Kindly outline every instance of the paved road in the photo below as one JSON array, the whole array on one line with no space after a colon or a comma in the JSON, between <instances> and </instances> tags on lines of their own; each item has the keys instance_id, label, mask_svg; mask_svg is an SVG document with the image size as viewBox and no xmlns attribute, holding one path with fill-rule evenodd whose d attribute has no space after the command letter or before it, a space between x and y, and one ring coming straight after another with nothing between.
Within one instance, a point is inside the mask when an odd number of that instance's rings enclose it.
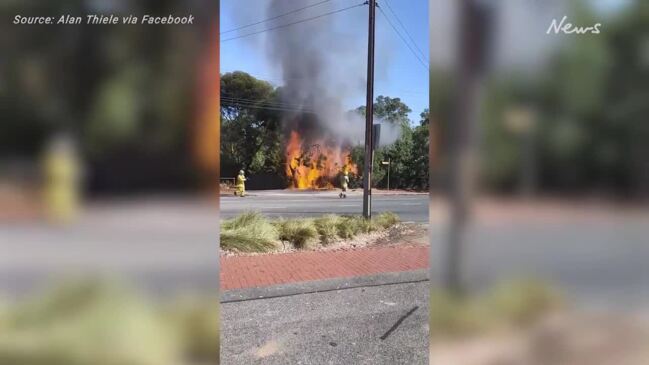
<instances>
[{"instance_id":1,"label":"paved road","mask_svg":"<svg viewBox=\"0 0 649 365\"><path fill-rule=\"evenodd\" d=\"M126 281L153 294L172 294L182 292L192 292L214 296L218 288L218 213L215 203L202 198L157 198L93 203L87 207L79 222L69 227L56 227L37 222L22 222L0 223L0 297L26 295L54 282L72 277L101 275Z\"/></svg>"},{"instance_id":2,"label":"paved road","mask_svg":"<svg viewBox=\"0 0 649 365\"><path fill-rule=\"evenodd\" d=\"M476 216L466 237L464 270L466 282L478 291L499 282L520 278L536 278L550 283L561 290L568 300L577 305L593 309L649 311L649 210L638 209L634 210L589 205L577 206L562 203L554 205L534 204L503 204L493 203ZM434 218L435 222L429 229L433 232L430 261L433 268L433 278L440 277L440 265L444 255L444 227Z\"/></svg>"},{"instance_id":3,"label":"paved road","mask_svg":"<svg viewBox=\"0 0 649 365\"><path fill-rule=\"evenodd\" d=\"M362 192L349 192L347 199L340 199L337 195L339 191L315 192L256 191L250 191L248 196L244 198L227 196L221 197L221 218L228 218L246 211L260 211L266 215L276 217L317 216L329 213L344 214L362 214ZM389 211L399 214L402 220L424 223L428 222L428 194L391 195L373 194L373 213Z\"/></svg>"},{"instance_id":4,"label":"paved road","mask_svg":"<svg viewBox=\"0 0 649 365\"><path fill-rule=\"evenodd\" d=\"M222 326L221 358L223 365L246 364L396 364L423 365L428 363L428 304L429 282L422 282L361 288L221 304Z\"/></svg>"},{"instance_id":5,"label":"paved road","mask_svg":"<svg viewBox=\"0 0 649 365\"><path fill-rule=\"evenodd\" d=\"M101 272L123 276L155 291L197 290L212 293L218 285L217 224L218 214L213 203L192 199L157 199L119 202L115 201L91 205L78 225L63 230L34 223L0 223L0 297L5 293L20 293L64 275L80 271ZM514 206L495 209L476 219L469 236L467 272L473 286L482 287L502 279L524 276L533 276L547 279L561 287L574 299L590 305L624 307L649 306L649 214L646 210L633 213L613 208L583 207L575 210L560 202L555 209L533 204L528 210ZM281 206L292 206L317 214L328 210L322 202L333 201L341 203L337 198L296 194L294 198L287 196L268 197L255 203L271 214L283 214ZM393 208L406 219L425 221L428 201L421 196L377 196L375 207L388 202L399 202ZM434 270L443 254L442 241L445 232L435 211L433 215L431 260ZM238 199L222 197L224 215L232 215L237 207L253 203L257 197ZM349 204L359 198L349 198L341 204ZM339 207L353 211L356 207Z\"/></svg>"}]
</instances>

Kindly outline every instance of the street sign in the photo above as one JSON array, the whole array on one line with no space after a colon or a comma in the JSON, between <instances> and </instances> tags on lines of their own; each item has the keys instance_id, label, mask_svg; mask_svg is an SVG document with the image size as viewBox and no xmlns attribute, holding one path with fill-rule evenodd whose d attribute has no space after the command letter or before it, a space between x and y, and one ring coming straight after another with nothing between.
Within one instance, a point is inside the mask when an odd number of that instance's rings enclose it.
<instances>
[{"instance_id":1,"label":"street sign","mask_svg":"<svg viewBox=\"0 0 649 365\"><path fill-rule=\"evenodd\" d=\"M373 124L373 144L372 142L373 149L376 149L379 145L380 139L381 125L379 124Z\"/></svg>"}]
</instances>

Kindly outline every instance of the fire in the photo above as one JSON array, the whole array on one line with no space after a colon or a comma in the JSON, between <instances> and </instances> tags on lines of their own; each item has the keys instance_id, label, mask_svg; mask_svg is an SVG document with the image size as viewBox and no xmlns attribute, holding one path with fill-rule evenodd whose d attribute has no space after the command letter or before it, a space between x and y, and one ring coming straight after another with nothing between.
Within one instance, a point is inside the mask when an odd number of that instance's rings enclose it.
<instances>
[{"instance_id":1,"label":"fire","mask_svg":"<svg viewBox=\"0 0 649 365\"><path fill-rule=\"evenodd\" d=\"M297 131L292 131L286 145L286 174L291 182L291 187L299 189L329 189L333 188L337 177L340 172L346 172L354 174L358 174L357 167L351 160L350 151L342 146L333 144L323 140L314 141L313 143L305 143Z\"/></svg>"}]
</instances>

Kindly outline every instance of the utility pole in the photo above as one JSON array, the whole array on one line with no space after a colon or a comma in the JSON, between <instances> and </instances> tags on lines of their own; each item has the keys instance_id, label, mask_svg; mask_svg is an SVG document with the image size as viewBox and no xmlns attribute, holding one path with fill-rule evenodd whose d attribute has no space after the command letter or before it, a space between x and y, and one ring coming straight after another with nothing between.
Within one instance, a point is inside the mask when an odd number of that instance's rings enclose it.
<instances>
[{"instance_id":1,"label":"utility pole","mask_svg":"<svg viewBox=\"0 0 649 365\"><path fill-rule=\"evenodd\" d=\"M368 0L369 8L368 47L367 78L366 113L365 138L365 151L364 166L363 183L364 187L363 196L363 216L368 219L371 218L371 178L373 166L373 95L374 73L374 56L375 32L376 0Z\"/></svg>"},{"instance_id":2,"label":"utility pole","mask_svg":"<svg viewBox=\"0 0 649 365\"><path fill-rule=\"evenodd\" d=\"M445 259L442 264L444 286L448 290L460 295L464 290L463 279L465 248L471 209L472 198L477 171L476 156L478 123L481 118L479 105L482 97L482 80L488 61L490 41L490 14L493 5L480 0L462 0L458 2L459 8L459 45L458 86L454 100L452 119L448 125L449 139L449 169L448 190L450 202L450 219L447 236Z\"/></svg>"}]
</instances>

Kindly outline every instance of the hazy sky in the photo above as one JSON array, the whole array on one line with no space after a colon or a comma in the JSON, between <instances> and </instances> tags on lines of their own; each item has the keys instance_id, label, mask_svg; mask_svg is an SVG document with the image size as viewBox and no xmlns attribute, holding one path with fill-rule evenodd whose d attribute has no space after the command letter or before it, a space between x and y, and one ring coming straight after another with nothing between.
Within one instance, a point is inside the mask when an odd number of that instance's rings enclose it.
<instances>
[{"instance_id":1,"label":"hazy sky","mask_svg":"<svg viewBox=\"0 0 649 365\"><path fill-rule=\"evenodd\" d=\"M428 71L418 60L390 26L381 12L377 11L376 27L375 96L382 95L401 98L413 111L409 117L415 122L419 121L419 115L428 105ZM283 78L279 65L272 64L267 56L266 32L248 37L221 43L221 72L227 72L237 70L245 71L258 78L269 81L277 86L281 86ZM380 0L380 4L392 23L401 33L406 40L410 41L399 22L389 10L389 4L425 57L423 61L428 62L429 31L428 26L428 0ZM361 62L366 65L367 53L367 22L368 6L363 6L325 17L330 19L316 19L312 22L330 21L333 27L332 32L340 33L339 41L362 45L358 50L357 59L351 60L356 63ZM242 25L250 24L277 15L267 10L269 0L221 0L221 30L226 31ZM332 0L321 6L317 6L264 24L221 35L221 40L316 16L331 11L362 3L365 0ZM344 101L346 106L351 109L365 104L365 95L362 91ZM304 28L303 23L270 32L298 32ZM295 1L295 9L318 3L323 0ZM346 61L341 59L339 67L345 67ZM415 52L419 53L415 46L411 45ZM365 78L364 72L361 77Z\"/></svg>"}]
</instances>

